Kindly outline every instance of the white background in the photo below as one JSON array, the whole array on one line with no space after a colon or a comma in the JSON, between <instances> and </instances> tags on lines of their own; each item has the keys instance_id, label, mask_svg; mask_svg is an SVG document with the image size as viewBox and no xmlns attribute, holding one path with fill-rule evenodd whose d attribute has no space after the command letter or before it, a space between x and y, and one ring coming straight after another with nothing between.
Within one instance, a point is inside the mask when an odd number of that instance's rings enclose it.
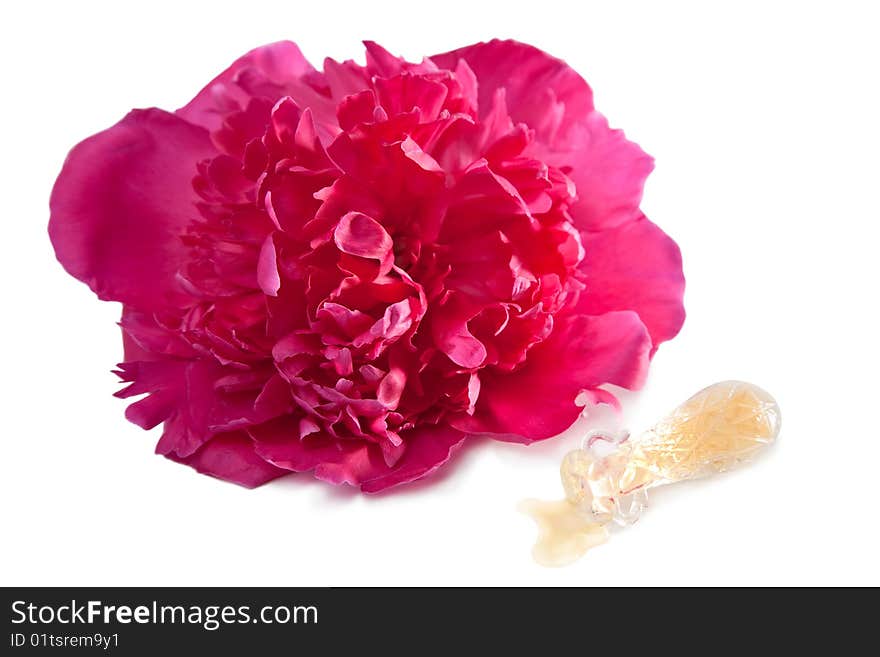
<instances>
[{"instance_id":1,"label":"white background","mask_svg":"<svg viewBox=\"0 0 880 657\"><path fill-rule=\"evenodd\" d=\"M0 174L2 301L0 376L2 415L0 584L9 585L523 585L880 584L877 476L880 454L878 386L878 189L880 152L877 19L869 2L596 3L574 2L247 2L4 3L0 15L2 79ZM783 410L783 433L771 453L752 466L718 478L658 491L644 519L567 569L543 569L530 561L534 525L514 509L522 497L559 497L558 461L584 431L530 448L486 441L463 451L436 481L372 499L300 476L251 491L217 481L152 454L158 431L147 434L125 421L111 368L121 357L117 305L102 303L56 264L46 232L48 193L69 147L115 122L132 107L178 108L232 60L254 46L284 38L295 40L315 65L325 57L363 59L359 39L370 38L411 59L497 36L524 40L565 59L593 85L597 107L657 159L642 209L679 242L685 258L687 320L680 336L659 350L645 391L623 398L627 426L642 430L700 387L729 377L750 380L775 393Z\"/></svg>"}]
</instances>

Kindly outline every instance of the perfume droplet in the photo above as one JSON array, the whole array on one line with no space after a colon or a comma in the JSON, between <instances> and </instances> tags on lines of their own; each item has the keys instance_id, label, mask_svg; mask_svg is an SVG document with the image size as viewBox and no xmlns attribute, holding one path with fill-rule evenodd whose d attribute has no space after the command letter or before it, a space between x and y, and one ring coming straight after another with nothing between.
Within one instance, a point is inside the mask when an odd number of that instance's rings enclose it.
<instances>
[{"instance_id":1,"label":"perfume droplet","mask_svg":"<svg viewBox=\"0 0 880 657\"><path fill-rule=\"evenodd\" d=\"M530 499L520 503L519 509L534 519L538 526L539 535L532 552L535 561L543 566L556 567L568 565L576 561L590 549L605 542L609 534L603 524L591 520L589 516L567 500L545 501Z\"/></svg>"}]
</instances>

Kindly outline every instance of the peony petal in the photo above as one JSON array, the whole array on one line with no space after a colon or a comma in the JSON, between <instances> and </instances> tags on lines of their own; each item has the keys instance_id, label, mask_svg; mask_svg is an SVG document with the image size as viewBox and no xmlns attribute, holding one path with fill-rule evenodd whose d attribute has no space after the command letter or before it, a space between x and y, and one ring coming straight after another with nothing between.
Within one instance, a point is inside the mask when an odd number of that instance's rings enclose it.
<instances>
[{"instance_id":1,"label":"peony petal","mask_svg":"<svg viewBox=\"0 0 880 657\"><path fill-rule=\"evenodd\" d=\"M407 445L403 456L396 464L394 468L361 484L361 491L368 493L376 493L397 485L414 481L430 474L447 462L466 437L464 433L443 424L433 426L420 426L400 434Z\"/></svg>"},{"instance_id":2,"label":"peony petal","mask_svg":"<svg viewBox=\"0 0 880 657\"><path fill-rule=\"evenodd\" d=\"M315 477L337 484L346 483L358 486L361 481L379 476L387 467L378 446L359 441L340 441L325 434L310 432L301 439L302 429L300 422L292 417L286 417L247 429L254 441L256 452L263 459L283 469L296 472L315 471Z\"/></svg>"},{"instance_id":3,"label":"peony petal","mask_svg":"<svg viewBox=\"0 0 880 657\"><path fill-rule=\"evenodd\" d=\"M459 59L465 60L478 77L480 115L487 118L493 106L496 90L505 88L510 117L516 122L524 122L537 132L530 154L550 164L565 169L577 187L578 201L570 211L580 229L596 230L636 218L645 180L653 167L653 160L635 144L626 140L621 130L610 130L607 120L594 110L591 90L585 81L565 63L531 46L513 41L494 41L478 44L433 57L432 61L446 68L454 68Z\"/></svg>"},{"instance_id":4,"label":"peony petal","mask_svg":"<svg viewBox=\"0 0 880 657\"><path fill-rule=\"evenodd\" d=\"M130 405L126 411L127 419L147 430L164 421L164 431L155 449L159 454L186 457L192 454L216 434L250 424L264 422L290 410L289 388L276 375L254 373L254 381L267 381L239 387L222 387L221 383L239 370L225 369L210 360L165 360L122 363L118 372L119 376L131 385L116 393L116 397L127 398L148 393L146 397Z\"/></svg>"},{"instance_id":5,"label":"peony petal","mask_svg":"<svg viewBox=\"0 0 880 657\"><path fill-rule=\"evenodd\" d=\"M274 239L274 234L270 233L266 238L261 248L257 266L257 278L259 286L263 293L269 296L276 297L281 285L280 275L278 270L277 255Z\"/></svg>"},{"instance_id":6,"label":"peony petal","mask_svg":"<svg viewBox=\"0 0 880 657\"><path fill-rule=\"evenodd\" d=\"M387 78L391 77L400 73L406 63L403 59L395 56L390 53L381 46L375 42L367 40L363 42L366 49L366 54L367 70L374 74Z\"/></svg>"},{"instance_id":7,"label":"peony petal","mask_svg":"<svg viewBox=\"0 0 880 657\"><path fill-rule=\"evenodd\" d=\"M179 330L180 322L179 318L172 316L166 318L168 323L163 323L157 314L140 312L128 306L123 306L121 319L119 324L122 329L125 361L137 361L156 360L163 357L192 358L197 353L190 344L184 339Z\"/></svg>"},{"instance_id":8,"label":"peony petal","mask_svg":"<svg viewBox=\"0 0 880 657\"><path fill-rule=\"evenodd\" d=\"M299 440L299 430L292 419L286 418L254 427L249 430L255 442L257 454L281 468L298 472L314 471L315 477L336 484L345 483L358 486L365 492L377 492L399 484L413 481L429 474L445 463L465 438L465 434L448 426L435 426L419 427L400 434L407 447L402 457L393 468L387 465L377 444L336 440L325 435L311 434Z\"/></svg>"},{"instance_id":9,"label":"peony petal","mask_svg":"<svg viewBox=\"0 0 880 657\"><path fill-rule=\"evenodd\" d=\"M360 66L351 60L347 60L341 63L329 58L325 58L323 65L324 76L333 96L336 102L370 87L370 78L365 68Z\"/></svg>"},{"instance_id":10,"label":"peony petal","mask_svg":"<svg viewBox=\"0 0 880 657\"><path fill-rule=\"evenodd\" d=\"M408 75L398 75L387 79L377 78L374 84L378 98L379 103L386 111L391 116L412 111L416 108L420 110L421 121L425 122L436 120L442 108L448 92L447 87L441 83L423 77Z\"/></svg>"},{"instance_id":11,"label":"peony petal","mask_svg":"<svg viewBox=\"0 0 880 657\"><path fill-rule=\"evenodd\" d=\"M69 273L88 284L101 299L120 301L142 310L155 310L187 303L187 298L175 277L188 258L188 251L180 239L188 224L198 216L191 182L199 161L216 154L206 131L161 110L134 110L116 125L83 141L71 151L54 186L50 202L51 213L49 232L58 259Z\"/></svg>"},{"instance_id":12,"label":"peony petal","mask_svg":"<svg viewBox=\"0 0 880 657\"><path fill-rule=\"evenodd\" d=\"M538 137L548 139L554 136L547 131L566 130L568 125L584 116L593 109L592 91L584 79L564 62L532 46L512 40L494 40L472 45L429 58L440 67L455 70L459 60L464 60L475 74L478 81L479 114L484 117L491 110L496 90L506 88L506 100L511 118L516 122L524 122L539 132ZM563 105L564 112L556 126L546 126L545 135L540 134L548 112L549 92L553 100Z\"/></svg>"},{"instance_id":13,"label":"peony petal","mask_svg":"<svg viewBox=\"0 0 880 657\"><path fill-rule=\"evenodd\" d=\"M634 310L647 328L652 340L654 350L663 342L675 336L682 326L685 316L683 297L685 284L680 251L676 243L645 217L607 231L582 234L587 255L580 268L587 276L587 288L580 300L577 311L592 315L621 310Z\"/></svg>"},{"instance_id":14,"label":"peony petal","mask_svg":"<svg viewBox=\"0 0 880 657\"><path fill-rule=\"evenodd\" d=\"M183 458L170 454L166 456L172 460L193 467L196 471L249 488L254 488L274 479L289 473L289 471L275 466L258 456L255 451L253 442L247 434L241 431L217 434L193 454Z\"/></svg>"},{"instance_id":15,"label":"peony petal","mask_svg":"<svg viewBox=\"0 0 880 657\"><path fill-rule=\"evenodd\" d=\"M533 154L550 164L565 169L577 188L577 200L570 210L575 226L582 230L601 230L637 219L645 181L653 169L653 158L645 153L637 144L628 141L621 130L612 130L604 116L594 111L571 127L564 137L549 145L536 144Z\"/></svg>"},{"instance_id":16,"label":"peony petal","mask_svg":"<svg viewBox=\"0 0 880 657\"><path fill-rule=\"evenodd\" d=\"M339 250L349 255L376 260L380 262L379 275L385 275L390 271L394 258L392 238L381 224L365 214L357 212L349 212L341 218L334 232L334 241Z\"/></svg>"},{"instance_id":17,"label":"peony petal","mask_svg":"<svg viewBox=\"0 0 880 657\"><path fill-rule=\"evenodd\" d=\"M528 443L556 436L568 428L582 411L575 403L578 392L608 383L632 389L640 387L647 372L651 342L646 329L635 312L624 311L595 316L574 315L559 321L549 339L531 350L523 367L509 374L483 370L480 374L481 390L473 415L461 414L450 423L456 428L471 433L488 433L499 439Z\"/></svg>"},{"instance_id":18,"label":"peony petal","mask_svg":"<svg viewBox=\"0 0 880 657\"><path fill-rule=\"evenodd\" d=\"M340 126L345 130L350 130L359 124L364 124L373 121L374 114L377 104L375 93L370 88L366 90L351 94L343 99L340 103L337 109L337 116Z\"/></svg>"},{"instance_id":19,"label":"peony petal","mask_svg":"<svg viewBox=\"0 0 880 657\"><path fill-rule=\"evenodd\" d=\"M226 114L239 109L244 109L251 97L265 97L273 102L286 95L303 96L307 99L319 95L303 80L304 76L318 76L317 72L304 57L296 44L289 41L281 41L257 48L245 54L203 88L196 97L175 113L188 121L214 131L221 126ZM298 103L305 107L309 104Z\"/></svg>"},{"instance_id":20,"label":"peony petal","mask_svg":"<svg viewBox=\"0 0 880 657\"><path fill-rule=\"evenodd\" d=\"M431 319L431 330L436 346L449 357L452 362L464 368L476 368L483 364L487 356L486 346L471 333L468 324L483 308L469 301L465 295L455 292L450 292L445 300L436 307Z\"/></svg>"},{"instance_id":21,"label":"peony petal","mask_svg":"<svg viewBox=\"0 0 880 657\"><path fill-rule=\"evenodd\" d=\"M370 217L359 212L350 212L342 217L334 233L334 240L339 249L345 253L361 257L382 260L387 258L393 246L392 240L382 225Z\"/></svg>"}]
</instances>

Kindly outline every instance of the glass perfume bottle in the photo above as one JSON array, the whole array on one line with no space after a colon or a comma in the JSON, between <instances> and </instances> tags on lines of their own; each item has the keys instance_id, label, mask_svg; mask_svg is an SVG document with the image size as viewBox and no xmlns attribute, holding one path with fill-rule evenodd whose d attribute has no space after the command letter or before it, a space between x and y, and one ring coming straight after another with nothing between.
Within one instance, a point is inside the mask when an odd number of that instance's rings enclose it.
<instances>
[{"instance_id":1,"label":"glass perfume bottle","mask_svg":"<svg viewBox=\"0 0 880 657\"><path fill-rule=\"evenodd\" d=\"M521 508L536 519L540 532L533 556L543 565L564 565L577 559L589 548L606 540L608 523L624 526L634 523L647 505L649 488L702 477L731 469L747 461L777 438L782 418L777 403L767 392L751 384L738 381L724 381L705 388L680 405L650 429L635 437L594 432L585 439L583 447L565 455L560 470L565 499L557 502L525 501Z\"/></svg>"}]
</instances>

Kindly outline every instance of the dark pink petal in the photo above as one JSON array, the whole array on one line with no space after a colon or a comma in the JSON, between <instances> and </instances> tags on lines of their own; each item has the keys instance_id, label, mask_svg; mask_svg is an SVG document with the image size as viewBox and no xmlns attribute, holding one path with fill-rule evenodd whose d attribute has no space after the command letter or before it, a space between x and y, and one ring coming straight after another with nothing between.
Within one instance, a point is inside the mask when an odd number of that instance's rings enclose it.
<instances>
[{"instance_id":1,"label":"dark pink petal","mask_svg":"<svg viewBox=\"0 0 880 657\"><path fill-rule=\"evenodd\" d=\"M349 59L341 63L329 58L325 58L323 65L324 76L334 98L337 102L370 87L370 77L365 68L358 65Z\"/></svg>"},{"instance_id":2,"label":"dark pink petal","mask_svg":"<svg viewBox=\"0 0 880 657\"><path fill-rule=\"evenodd\" d=\"M420 110L421 120L426 121L436 120L446 98L448 90L446 86L441 83L422 77L407 75L400 75L387 79L379 78L374 82L379 102L389 115L393 115L412 111L416 108Z\"/></svg>"},{"instance_id":3,"label":"dark pink petal","mask_svg":"<svg viewBox=\"0 0 880 657\"><path fill-rule=\"evenodd\" d=\"M142 419L144 409L154 408L152 425L164 420L163 433L156 447L156 452L165 455L173 453L182 457L190 455L209 439L213 432L211 428L215 398L214 382L218 371L214 366L196 361L158 361L154 363L135 363L125 369L134 383L116 395L125 397L148 390L142 389L150 385L150 395L128 407L126 411L127 419L145 428ZM160 401L163 418L158 414Z\"/></svg>"},{"instance_id":4,"label":"dark pink petal","mask_svg":"<svg viewBox=\"0 0 880 657\"><path fill-rule=\"evenodd\" d=\"M466 61L462 59L458 63L455 68L455 77L460 87L460 92L468 108L475 111L478 106L478 89L479 83L475 74Z\"/></svg>"},{"instance_id":5,"label":"dark pink petal","mask_svg":"<svg viewBox=\"0 0 880 657\"><path fill-rule=\"evenodd\" d=\"M478 305L470 303L464 295L459 293L450 293L444 301L436 306L432 315L431 328L436 346L447 355L452 362L464 368L473 368L481 366L486 359L487 353L485 345L471 333L467 323L483 309Z\"/></svg>"},{"instance_id":6,"label":"dark pink petal","mask_svg":"<svg viewBox=\"0 0 880 657\"><path fill-rule=\"evenodd\" d=\"M190 122L214 131L221 127L226 114L246 108L251 97L266 98L273 102L286 95L292 96L304 107L309 105L300 101L320 98L319 94L309 83L311 77L319 75L304 57L294 42L282 41L256 48L238 59L228 68L213 80L189 103L177 111L178 115ZM319 105L331 104L327 99Z\"/></svg>"},{"instance_id":7,"label":"dark pink petal","mask_svg":"<svg viewBox=\"0 0 880 657\"><path fill-rule=\"evenodd\" d=\"M404 59L394 56L377 43L372 41L364 41L366 52L367 70L371 73L385 78L389 78L400 73L406 63Z\"/></svg>"},{"instance_id":8,"label":"dark pink petal","mask_svg":"<svg viewBox=\"0 0 880 657\"><path fill-rule=\"evenodd\" d=\"M261 248L257 268L257 278L259 286L263 293L269 296L277 297L281 284L280 274L278 270L277 257L273 234L269 234L266 238Z\"/></svg>"},{"instance_id":9,"label":"dark pink petal","mask_svg":"<svg viewBox=\"0 0 880 657\"><path fill-rule=\"evenodd\" d=\"M634 310L647 328L652 340L654 350L663 342L675 336L681 327L685 317L683 298L685 284L680 251L676 243L646 217L602 232L582 234L587 255L580 268L587 276L587 288L580 299L578 311L593 315L618 310Z\"/></svg>"},{"instance_id":10,"label":"dark pink petal","mask_svg":"<svg viewBox=\"0 0 880 657\"><path fill-rule=\"evenodd\" d=\"M371 88L366 90L351 94L343 99L340 103L337 109L337 117L341 128L345 130L350 130L359 124L369 123L373 121L377 104L375 94Z\"/></svg>"},{"instance_id":11,"label":"dark pink petal","mask_svg":"<svg viewBox=\"0 0 880 657\"><path fill-rule=\"evenodd\" d=\"M396 408L404 390L406 381L406 374L401 368L394 368L384 376L379 384L376 395L378 400L386 407L392 409Z\"/></svg>"},{"instance_id":12,"label":"dark pink petal","mask_svg":"<svg viewBox=\"0 0 880 657\"><path fill-rule=\"evenodd\" d=\"M536 132L536 139L530 150L531 154L551 165L564 168L577 186L578 200L571 211L578 228L594 230L618 224L637 217L644 181L653 168L653 160L635 144L626 140L621 130L610 130L607 120L594 110L591 90L585 81L564 62L530 46L513 41L495 41L467 47L430 58L445 68L454 68L458 59L464 59L478 77L480 116L486 118L497 103L496 90L504 89L507 109L512 120L525 123Z\"/></svg>"},{"instance_id":13,"label":"dark pink petal","mask_svg":"<svg viewBox=\"0 0 880 657\"><path fill-rule=\"evenodd\" d=\"M582 230L603 230L640 217L639 207L645 181L653 169L653 158L645 153L636 143L628 141L621 130L612 130L604 116L594 111L571 127L564 137L547 146L536 143L533 153L549 164L565 168L577 189L577 201L570 210L575 226Z\"/></svg>"},{"instance_id":14,"label":"dark pink petal","mask_svg":"<svg viewBox=\"0 0 880 657\"><path fill-rule=\"evenodd\" d=\"M267 381L254 402L254 414L250 417L255 421L264 418L272 418L279 417L292 411L293 404L290 386L286 380L279 374L274 374Z\"/></svg>"},{"instance_id":15,"label":"dark pink petal","mask_svg":"<svg viewBox=\"0 0 880 657\"><path fill-rule=\"evenodd\" d=\"M123 334L124 360L128 362L155 360L170 356L177 358L191 358L197 354L192 346L182 336L180 330L181 319L175 314L163 317L155 313L142 312L124 305L119 324Z\"/></svg>"},{"instance_id":16,"label":"dark pink petal","mask_svg":"<svg viewBox=\"0 0 880 657\"><path fill-rule=\"evenodd\" d=\"M231 368L225 369L213 361L165 359L156 361L124 363L120 365L119 376L131 384L115 394L122 399L149 393L146 397L130 405L126 411L126 418L144 428L150 428L164 422L164 431L156 447L156 452L164 455L173 454L182 458L191 455L215 434L266 421L290 408L290 396L284 397L287 388L280 385L279 377L264 373L255 375L252 384L243 386L223 386L230 373L240 371Z\"/></svg>"},{"instance_id":17,"label":"dark pink petal","mask_svg":"<svg viewBox=\"0 0 880 657\"><path fill-rule=\"evenodd\" d=\"M380 276L389 272L393 261L393 243L390 236L380 223L368 216L358 212L350 212L342 217L334 232L334 240L338 248L344 253L355 256L377 260L381 263Z\"/></svg>"},{"instance_id":18,"label":"dark pink petal","mask_svg":"<svg viewBox=\"0 0 880 657\"><path fill-rule=\"evenodd\" d=\"M539 130L539 138L551 139L558 130L566 131L568 125L584 116L593 109L592 91L584 80L564 62L532 46L511 40L495 40L485 43L479 43L429 58L440 67L455 70L459 60L464 60L477 77L480 116L486 116L492 107L496 90L503 88L506 92L506 102L511 118L516 122L524 122L534 129ZM547 121L548 114L557 103L562 105L562 113L550 126Z\"/></svg>"},{"instance_id":19,"label":"dark pink petal","mask_svg":"<svg viewBox=\"0 0 880 657\"><path fill-rule=\"evenodd\" d=\"M651 340L638 315L630 310L595 316L576 315L561 319L548 340L530 351L524 365L510 374L485 370L480 373L481 390L473 416L461 414L451 422L454 427L466 432L495 434L499 439L528 443L558 435L574 422L581 410L574 402L578 393L608 383L632 389L640 387L647 372Z\"/></svg>"},{"instance_id":20,"label":"dark pink petal","mask_svg":"<svg viewBox=\"0 0 880 657\"><path fill-rule=\"evenodd\" d=\"M116 125L83 141L71 151L55 184L50 201L51 214L49 232L58 259L69 273L88 284L101 299L120 301L143 310L155 310L186 303L187 298L175 276L190 258L181 238L188 224L198 217L192 183L198 161L216 154L206 131L161 110L134 110Z\"/></svg>"},{"instance_id":21,"label":"dark pink petal","mask_svg":"<svg viewBox=\"0 0 880 657\"><path fill-rule=\"evenodd\" d=\"M448 461L456 449L462 444L466 437L464 433L444 425L428 425L415 428L400 434L406 445L406 450L394 468L361 484L361 491L368 493L375 493L397 485L417 480L430 474Z\"/></svg>"},{"instance_id":22,"label":"dark pink petal","mask_svg":"<svg viewBox=\"0 0 880 657\"><path fill-rule=\"evenodd\" d=\"M196 471L249 488L254 488L290 472L270 464L256 454L253 442L247 434L241 431L217 434L194 453L186 457L178 457L172 454L165 455L170 459L193 467Z\"/></svg>"},{"instance_id":23,"label":"dark pink petal","mask_svg":"<svg viewBox=\"0 0 880 657\"><path fill-rule=\"evenodd\" d=\"M352 441L340 441L321 434L312 434L299 439L299 429L291 418L264 424L250 429L258 455L279 467L298 472L314 471L315 477L336 484L345 483L358 486L365 492L375 492L420 478L432 472L448 460L454 450L465 438L464 433L446 426L432 426L420 427L401 433L401 438L406 446L402 457L392 468L386 464L378 445Z\"/></svg>"},{"instance_id":24,"label":"dark pink petal","mask_svg":"<svg viewBox=\"0 0 880 657\"><path fill-rule=\"evenodd\" d=\"M337 484L346 483L358 486L363 480L379 476L387 467L378 446L360 441L341 441L325 434L309 431L300 438L303 428L298 420L292 417L287 417L253 427L248 430L255 443L256 452L263 459L283 469L296 472L315 471L315 477Z\"/></svg>"}]
</instances>

